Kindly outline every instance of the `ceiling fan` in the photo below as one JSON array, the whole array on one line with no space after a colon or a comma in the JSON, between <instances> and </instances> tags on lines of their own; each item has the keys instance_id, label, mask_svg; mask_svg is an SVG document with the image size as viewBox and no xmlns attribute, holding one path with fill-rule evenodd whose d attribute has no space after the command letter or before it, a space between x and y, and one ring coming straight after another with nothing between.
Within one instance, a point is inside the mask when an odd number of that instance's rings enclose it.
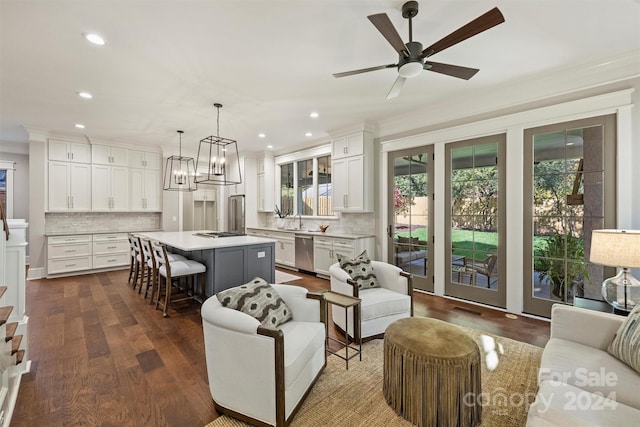
<instances>
[{"instance_id":1,"label":"ceiling fan","mask_svg":"<svg viewBox=\"0 0 640 427\"><path fill-rule=\"evenodd\" d=\"M418 76L423 69L467 80L474 76L480 70L471 68L429 61L426 59L443 50L491 28L505 21L504 17L497 7L487 12L424 49L422 44L412 40L412 18L418 14L418 1L408 1L402 7L402 16L409 20L409 42L404 43L386 13L375 14L367 17L396 51L399 55L398 63L379 66L332 74L337 78L378 70L397 67L399 74L386 99L397 97L407 78Z\"/></svg>"}]
</instances>

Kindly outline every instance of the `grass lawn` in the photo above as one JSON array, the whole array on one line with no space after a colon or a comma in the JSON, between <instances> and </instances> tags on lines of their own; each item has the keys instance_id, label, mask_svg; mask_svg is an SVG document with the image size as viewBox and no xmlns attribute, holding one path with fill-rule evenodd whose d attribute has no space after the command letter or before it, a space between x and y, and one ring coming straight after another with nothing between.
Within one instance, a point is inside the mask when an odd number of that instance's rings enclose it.
<instances>
[{"instance_id":1,"label":"grass lawn","mask_svg":"<svg viewBox=\"0 0 640 427\"><path fill-rule=\"evenodd\" d=\"M471 259L480 260L485 259L488 253L497 253L498 241L498 234L495 232L485 232L457 229L459 230L452 230L453 254L467 257ZM410 237L418 238L421 241L427 241L427 228L419 228L412 231L404 231L396 233L397 236ZM534 237L534 253L536 253L545 246L546 237Z\"/></svg>"}]
</instances>

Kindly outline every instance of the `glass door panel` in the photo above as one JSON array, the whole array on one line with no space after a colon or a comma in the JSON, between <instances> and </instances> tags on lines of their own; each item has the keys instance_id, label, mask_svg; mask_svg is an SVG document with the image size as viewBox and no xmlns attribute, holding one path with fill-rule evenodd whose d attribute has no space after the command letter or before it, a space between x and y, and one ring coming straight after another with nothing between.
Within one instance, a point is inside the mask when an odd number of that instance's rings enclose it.
<instances>
[{"instance_id":1,"label":"glass door panel","mask_svg":"<svg viewBox=\"0 0 640 427\"><path fill-rule=\"evenodd\" d=\"M505 142L504 134L449 144L446 149L447 181L447 197L450 208L447 213L450 225L446 243L448 249L446 253L447 276L445 282L445 292L449 295L497 306L505 307L506 290L503 282L504 246L501 242L504 234L502 225L499 220L503 215L504 201L500 194L504 184L501 172L504 168L503 154Z\"/></svg>"},{"instance_id":2,"label":"glass door panel","mask_svg":"<svg viewBox=\"0 0 640 427\"><path fill-rule=\"evenodd\" d=\"M433 292L433 257L428 256L432 251L432 238L430 232L433 228L432 208L433 198L433 169L432 165L433 153L433 146L389 153L390 176L389 189L389 208L388 243L389 251L388 258L389 262L414 275L414 288Z\"/></svg>"},{"instance_id":3,"label":"glass door panel","mask_svg":"<svg viewBox=\"0 0 640 427\"><path fill-rule=\"evenodd\" d=\"M549 317L553 303L573 304L576 297L601 300L600 287L605 274L604 267L589 263L591 231L614 225L615 218L614 185L614 158L613 115L567 123L525 130L524 200L525 224L525 251L524 310L530 313Z\"/></svg>"}]
</instances>

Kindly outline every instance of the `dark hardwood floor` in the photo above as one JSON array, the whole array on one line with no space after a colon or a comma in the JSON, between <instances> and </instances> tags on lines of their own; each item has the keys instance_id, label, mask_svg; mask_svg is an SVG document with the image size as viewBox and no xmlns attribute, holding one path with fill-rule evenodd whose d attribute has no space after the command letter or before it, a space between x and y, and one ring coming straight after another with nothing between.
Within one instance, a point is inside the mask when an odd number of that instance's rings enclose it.
<instances>
[{"instance_id":1,"label":"dark hardwood floor","mask_svg":"<svg viewBox=\"0 0 640 427\"><path fill-rule=\"evenodd\" d=\"M26 307L29 318L29 357L32 362L31 371L23 377L11 425L16 426L187 426L202 427L217 417L208 388L199 305L192 302L170 310L170 318L165 318L127 284L128 270L55 279L29 280L26 285ZM549 338L549 323L523 317L508 319L503 312L421 293L415 293L415 315L431 317L537 345L542 347ZM327 290L330 282L313 276L296 273L304 278L289 283L303 286L313 291ZM336 330L330 326L330 334L337 335Z\"/></svg>"}]
</instances>

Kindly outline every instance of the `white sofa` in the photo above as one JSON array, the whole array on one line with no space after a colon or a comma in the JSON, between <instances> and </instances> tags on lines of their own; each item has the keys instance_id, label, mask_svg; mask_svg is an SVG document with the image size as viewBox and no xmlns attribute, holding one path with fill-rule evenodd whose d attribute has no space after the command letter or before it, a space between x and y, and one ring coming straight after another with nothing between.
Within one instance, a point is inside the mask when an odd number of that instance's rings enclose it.
<instances>
[{"instance_id":1,"label":"white sofa","mask_svg":"<svg viewBox=\"0 0 640 427\"><path fill-rule=\"evenodd\" d=\"M539 388L535 401L529 409L527 427L552 426L608 426L606 427L640 425L640 374L607 352L607 348L625 318L621 316L564 305L556 304L552 309L550 338L543 352L538 380Z\"/></svg>"},{"instance_id":2,"label":"white sofa","mask_svg":"<svg viewBox=\"0 0 640 427\"><path fill-rule=\"evenodd\" d=\"M258 320L240 311L223 307L216 296L208 298L201 307L207 368L210 389L216 410L257 426L272 426L283 427L288 425L318 377L326 365L325 332L325 303L321 295L308 292L302 287L274 284L272 286L290 309L293 319L273 329L262 326Z\"/></svg>"}]
</instances>

